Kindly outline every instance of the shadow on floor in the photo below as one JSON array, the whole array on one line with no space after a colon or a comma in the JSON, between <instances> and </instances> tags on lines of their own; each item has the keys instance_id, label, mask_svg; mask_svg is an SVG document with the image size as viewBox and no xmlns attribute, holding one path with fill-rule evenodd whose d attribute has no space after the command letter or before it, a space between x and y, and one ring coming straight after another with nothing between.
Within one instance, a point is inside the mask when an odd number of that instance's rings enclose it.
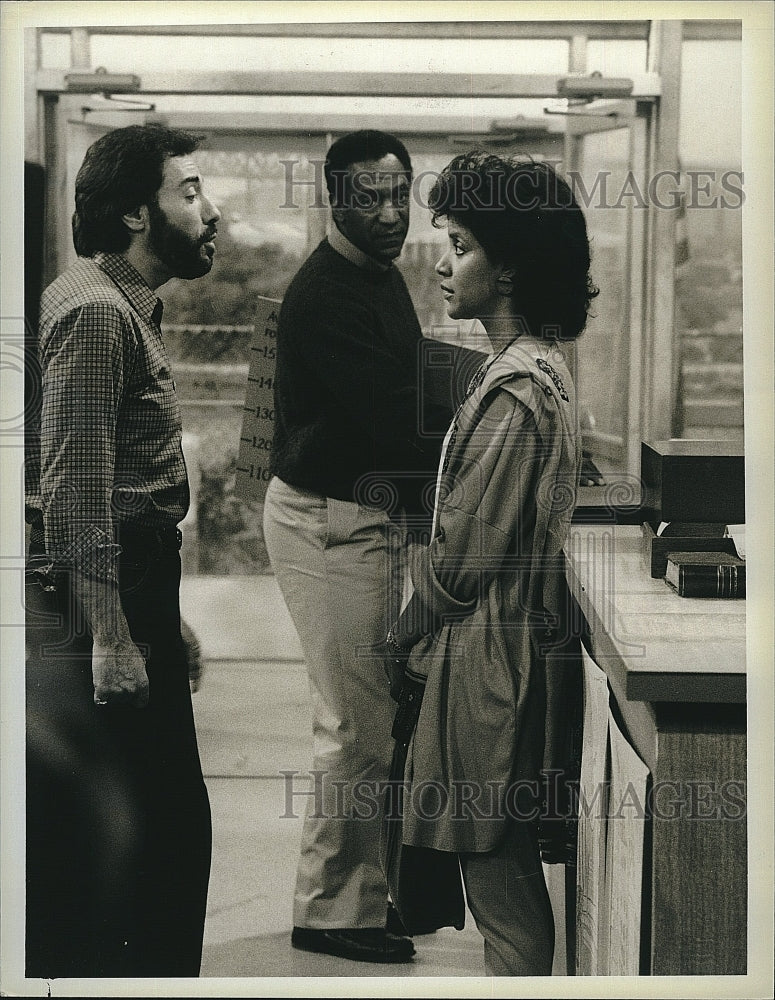
<instances>
[{"instance_id":1,"label":"shadow on floor","mask_svg":"<svg viewBox=\"0 0 775 1000\"><path fill-rule=\"evenodd\" d=\"M237 939L206 947L203 962L203 975L209 977L347 977L391 977L424 976L478 977L482 975L480 942L478 936L450 929L415 939L417 954L411 963L383 964L351 961L300 951L291 946L289 932L285 932ZM453 935L463 936L464 941L459 945Z\"/></svg>"},{"instance_id":2,"label":"shadow on floor","mask_svg":"<svg viewBox=\"0 0 775 1000\"><path fill-rule=\"evenodd\" d=\"M308 682L298 640L273 576L183 579L180 608L200 640L205 664L202 685L193 700L203 770L210 797L213 821L213 854L201 976L206 978L367 977L466 977L467 985L484 976L483 943L469 912L463 932L448 928L415 939L417 954L411 963L394 965L355 962L303 952L291 947L293 885L300 843L305 784L311 764L311 718ZM565 975L562 894L557 885L557 865L546 872L558 930L554 975Z\"/></svg>"}]
</instances>

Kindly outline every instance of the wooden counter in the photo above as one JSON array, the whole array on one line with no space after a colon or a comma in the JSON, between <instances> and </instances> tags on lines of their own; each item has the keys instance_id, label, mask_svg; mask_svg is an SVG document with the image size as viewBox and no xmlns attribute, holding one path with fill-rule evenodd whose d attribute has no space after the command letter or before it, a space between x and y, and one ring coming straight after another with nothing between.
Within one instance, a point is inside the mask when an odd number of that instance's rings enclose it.
<instances>
[{"instance_id":1,"label":"wooden counter","mask_svg":"<svg viewBox=\"0 0 775 1000\"><path fill-rule=\"evenodd\" d=\"M595 636L599 657L606 659L625 698L653 702L691 702L746 703L745 642L745 600L680 598L662 579L652 579L642 561L640 528L627 525L574 525L566 552L572 589ZM709 643L713 644L713 656L708 655Z\"/></svg>"},{"instance_id":2,"label":"wooden counter","mask_svg":"<svg viewBox=\"0 0 775 1000\"><path fill-rule=\"evenodd\" d=\"M666 975L718 975L746 973L747 840L745 806L746 771L745 600L685 599L674 593L662 579L652 579L641 558L641 532L639 526L574 524L566 551L569 587L586 620L585 651L607 677L610 715L648 769L649 795L671 802L670 808L649 810L642 820L643 865L637 878L628 873L629 883L607 885L608 900L629 894L622 906L637 904L643 912L635 967L642 973ZM601 884L614 878L611 872L600 871ZM578 973L595 973L595 968L577 968Z\"/></svg>"}]
</instances>

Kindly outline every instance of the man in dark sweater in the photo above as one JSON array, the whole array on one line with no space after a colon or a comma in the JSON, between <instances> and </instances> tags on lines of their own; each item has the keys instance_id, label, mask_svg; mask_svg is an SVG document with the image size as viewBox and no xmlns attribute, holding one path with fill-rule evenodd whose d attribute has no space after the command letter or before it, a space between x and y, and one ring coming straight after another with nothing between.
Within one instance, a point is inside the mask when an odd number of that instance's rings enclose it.
<instances>
[{"instance_id":1,"label":"man in dark sweater","mask_svg":"<svg viewBox=\"0 0 775 1000\"><path fill-rule=\"evenodd\" d=\"M408 230L412 163L403 144L393 136L370 130L343 136L328 150L325 171L335 226L297 273L285 295L278 327L273 474L265 502L264 532L271 563L297 629L307 664L313 701L314 785L308 800L295 893L293 946L365 961L398 962L411 960L415 948L388 907L387 887L379 862L379 784L387 779L392 751L391 728L394 711L381 661L373 655L402 599L401 565L407 525L422 529L429 520L441 435L422 433L418 400L421 330L403 279L393 263L400 253ZM450 415L424 408L422 425L440 430Z\"/></svg>"}]
</instances>

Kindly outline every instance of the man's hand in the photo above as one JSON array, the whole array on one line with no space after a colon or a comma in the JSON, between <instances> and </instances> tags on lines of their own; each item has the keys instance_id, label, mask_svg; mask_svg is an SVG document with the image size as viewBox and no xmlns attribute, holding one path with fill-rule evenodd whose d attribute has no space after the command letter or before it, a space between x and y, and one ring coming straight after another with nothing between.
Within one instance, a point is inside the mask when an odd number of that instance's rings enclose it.
<instances>
[{"instance_id":1,"label":"man's hand","mask_svg":"<svg viewBox=\"0 0 775 1000\"><path fill-rule=\"evenodd\" d=\"M181 618L181 632L187 663L190 688L192 694L199 690L202 680L204 669L201 646L195 633L185 620Z\"/></svg>"},{"instance_id":2,"label":"man's hand","mask_svg":"<svg viewBox=\"0 0 775 1000\"><path fill-rule=\"evenodd\" d=\"M95 638L93 642L92 661L92 669L94 688L94 701L97 706L124 706L142 708L148 704L149 696L149 684L144 660L140 652L131 639L121 639L113 642L109 645L103 644Z\"/></svg>"},{"instance_id":3,"label":"man's hand","mask_svg":"<svg viewBox=\"0 0 775 1000\"><path fill-rule=\"evenodd\" d=\"M93 637L92 666L95 704L102 707L107 705L142 708L148 704L149 686L144 657L132 640L116 584L108 579L97 579L76 571L73 575L73 587L87 619Z\"/></svg>"}]
</instances>

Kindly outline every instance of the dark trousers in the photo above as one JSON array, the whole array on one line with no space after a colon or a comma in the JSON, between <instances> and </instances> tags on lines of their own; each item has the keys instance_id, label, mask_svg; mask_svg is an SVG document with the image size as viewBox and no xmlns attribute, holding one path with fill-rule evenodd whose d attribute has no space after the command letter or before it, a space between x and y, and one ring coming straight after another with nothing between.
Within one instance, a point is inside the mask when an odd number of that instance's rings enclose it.
<instances>
[{"instance_id":1,"label":"dark trousers","mask_svg":"<svg viewBox=\"0 0 775 1000\"><path fill-rule=\"evenodd\" d=\"M145 656L151 697L147 709L94 706L90 638L65 576L58 576L56 590L47 590L34 570L39 552L31 545L26 591L27 833L26 965L27 977L132 977L195 976L199 975L211 853L210 807L198 753L185 655L180 634L178 546L174 531L129 533L121 536L120 594L132 637Z\"/></svg>"}]
</instances>

